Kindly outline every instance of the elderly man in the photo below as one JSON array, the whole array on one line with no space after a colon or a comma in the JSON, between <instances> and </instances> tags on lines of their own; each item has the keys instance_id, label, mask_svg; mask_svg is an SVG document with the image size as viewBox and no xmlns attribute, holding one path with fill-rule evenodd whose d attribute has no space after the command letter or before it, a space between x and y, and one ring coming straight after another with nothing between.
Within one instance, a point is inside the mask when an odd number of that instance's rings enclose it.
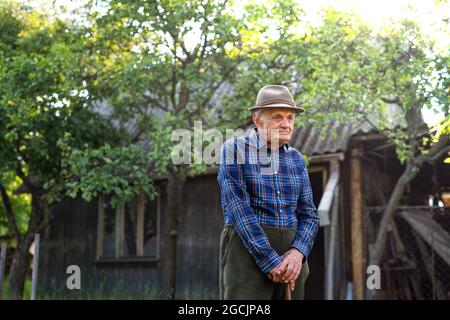
<instances>
[{"instance_id":1,"label":"elderly man","mask_svg":"<svg viewBox=\"0 0 450 320\"><path fill-rule=\"evenodd\" d=\"M305 161L301 153L287 144L292 135L295 114L305 111L296 105L288 88L278 85L270 85L262 88L258 93L255 106L251 107L253 121L255 126L248 136L231 139L225 142L221 151L221 161L218 175L225 223L220 242L220 299L284 299L283 286L289 286L293 299L299 300L304 298L304 284L309 272L307 260L317 233L319 223Z\"/></svg>"}]
</instances>

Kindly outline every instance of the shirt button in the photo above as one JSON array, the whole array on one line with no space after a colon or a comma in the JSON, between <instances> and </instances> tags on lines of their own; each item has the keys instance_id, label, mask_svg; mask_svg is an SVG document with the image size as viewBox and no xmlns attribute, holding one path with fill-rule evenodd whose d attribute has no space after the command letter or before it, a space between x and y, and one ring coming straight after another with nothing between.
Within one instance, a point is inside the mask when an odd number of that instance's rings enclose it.
<instances>
[{"instance_id":1,"label":"shirt button","mask_svg":"<svg viewBox=\"0 0 450 320\"><path fill-rule=\"evenodd\" d=\"M282 209L278 210L281 212L282 212Z\"/></svg>"},{"instance_id":2,"label":"shirt button","mask_svg":"<svg viewBox=\"0 0 450 320\"><path fill-rule=\"evenodd\" d=\"M280 192L281 191L277 190L277 194L280 194Z\"/></svg>"},{"instance_id":3,"label":"shirt button","mask_svg":"<svg viewBox=\"0 0 450 320\"><path fill-rule=\"evenodd\" d=\"M274 174L277 174L277 171L275 171Z\"/></svg>"}]
</instances>

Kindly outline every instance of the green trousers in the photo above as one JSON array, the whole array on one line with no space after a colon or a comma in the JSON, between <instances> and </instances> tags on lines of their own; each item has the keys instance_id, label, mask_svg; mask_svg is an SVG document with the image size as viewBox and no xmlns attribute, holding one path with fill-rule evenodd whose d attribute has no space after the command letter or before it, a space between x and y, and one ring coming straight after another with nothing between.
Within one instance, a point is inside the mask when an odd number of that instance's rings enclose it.
<instances>
[{"instance_id":1,"label":"green trousers","mask_svg":"<svg viewBox=\"0 0 450 320\"><path fill-rule=\"evenodd\" d=\"M283 299L283 288L284 284L273 282L260 270L252 256L244 246L239 236L232 225L226 224L221 234L220 243L219 269L220 295L220 300L278 300ZM280 256L289 250L296 234L296 229L292 228L287 228L281 229L272 227L262 226L272 247ZM309 268L306 258L302 266L301 272L296 282L295 289L292 295L292 300L302 300L304 297L304 292L305 282L309 274Z\"/></svg>"}]
</instances>

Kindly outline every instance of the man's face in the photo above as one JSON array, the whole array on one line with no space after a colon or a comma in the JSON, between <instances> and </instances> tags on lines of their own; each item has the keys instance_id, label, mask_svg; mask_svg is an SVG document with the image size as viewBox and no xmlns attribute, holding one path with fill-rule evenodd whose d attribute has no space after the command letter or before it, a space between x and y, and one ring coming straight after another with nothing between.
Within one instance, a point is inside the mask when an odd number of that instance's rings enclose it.
<instances>
[{"instance_id":1,"label":"man's face","mask_svg":"<svg viewBox=\"0 0 450 320\"><path fill-rule=\"evenodd\" d=\"M269 144L278 139L278 145L281 146L290 139L292 135L295 115L294 111L288 108L269 108L265 109L261 109L261 113L260 116L253 114L253 121L259 132L263 134L267 140Z\"/></svg>"}]
</instances>

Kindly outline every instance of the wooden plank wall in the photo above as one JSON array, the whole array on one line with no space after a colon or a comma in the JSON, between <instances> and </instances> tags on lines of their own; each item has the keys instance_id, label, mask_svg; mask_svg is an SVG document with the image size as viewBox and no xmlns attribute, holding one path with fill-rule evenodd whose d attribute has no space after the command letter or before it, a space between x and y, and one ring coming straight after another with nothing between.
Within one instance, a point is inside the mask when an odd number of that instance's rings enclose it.
<instances>
[{"instance_id":1,"label":"wooden plank wall","mask_svg":"<svg viewBox=\"0 0 450 320\"><path fill-rule=\"evenodd\" d=\"M37 293L39 298L99 298L103 299L118 298L148 299L157 297L160 287L162 270L159 270L159 263L135 264L95 264L97 249L98 200L87 203L79 199L67 199L54 207L54 219L50 228L43 234L41 248L41 258ZM220 233L223 225L219 188L215 174L188 179L183 198L183 207L187 209L180 218L177 265L177 298L218 298L218 261ZM81 290L68 290L65 283L69 275L65 272L69 265L78 265L81 270ZM161 219L164 219L165 194L161 194Z\"/></svg>"}]
</instances>

